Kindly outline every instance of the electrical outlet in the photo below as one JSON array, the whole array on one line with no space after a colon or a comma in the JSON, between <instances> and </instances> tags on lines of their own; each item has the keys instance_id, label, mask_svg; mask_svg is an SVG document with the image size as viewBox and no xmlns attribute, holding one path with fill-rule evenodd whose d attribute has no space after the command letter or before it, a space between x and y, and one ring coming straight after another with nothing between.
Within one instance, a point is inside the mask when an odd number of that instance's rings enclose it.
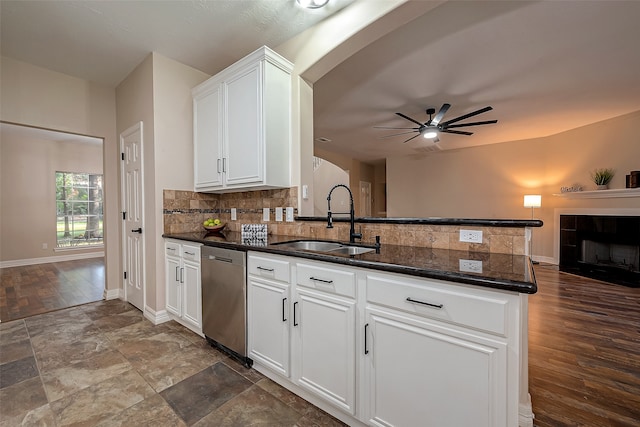
<instances>
[{"instance_id":1,"label":"electrical outlet","mask_svg":"<svg viewBox=\"0 0 640 427\"><path fill-rule=\"evenodd\" d=\"M275 210L275 221L279 222L283 221L283 208L281 207L276 207Z\"/></svg>"},{"instance_id":2,"label":"electrical outlet","mask_svg":"<svg viewBox=\"0 0 640 427\"><path fill-rule=\"evenodd\" d=\"M459 271L463 272L482 273L482 261L476 260L459 259Z\"/></svg>"},{"instance_id":3,"label":"electrical outlet","mask_svg":"<svg viewBox=\"0 0 640 427\"><path fill-rule=\"evenodd\" d=\"M268 208L263 208L263 221L267 222L270 221L270 209Z\"/></svg>"},{"instance_id":4,"label":"electrical outlet","mask_svg":"<svg viewBox=\"0 0 640 427\"><path fill-rule=\"evenodd\" d=\"M302 196L304 200L308 200L309 196L308 195L308 185L303 185L302 188Z\"/></svg>"},{"instance_id":5,"label":"electrical outlet","mask_svg":"<svg viewBox=\"0 0 640 427\"><path fill-rule=\"evenodd\" d=\"M460 232L459 237L460 242L465 242L481 244L483 240L482 235L482 231L478 230L462 230L461 228Z\"/></svg>"},{"instance_id":6,"label":"electrical outlet","mask_svg":"<svg viewBox=\"0 0 640 427\"><path fill-rule=\"evenodd\" d=\"M287 207L286 210L286 221L289 222L293 222L293 207Z\"/></svg>"},{"instance_id":7,"label":"electrical outlet","mask_svg":"<svg viewBox=\"0 0 640 427\"><path fill-rule=\"evenodd\" d=\"M48 243L42 243L42 249L44 250L48 249Z\"/></svg>"},{"instance_id":8,"label":"electrical outlet","mask_svg":"<svg viewBox=\"0 0 640 427\"><path fill-rule=\"evenodd\" d=\"M231 208L231 220L233 221L237 220L237 212L236 208Z\"/></svg>"}]
</instances>

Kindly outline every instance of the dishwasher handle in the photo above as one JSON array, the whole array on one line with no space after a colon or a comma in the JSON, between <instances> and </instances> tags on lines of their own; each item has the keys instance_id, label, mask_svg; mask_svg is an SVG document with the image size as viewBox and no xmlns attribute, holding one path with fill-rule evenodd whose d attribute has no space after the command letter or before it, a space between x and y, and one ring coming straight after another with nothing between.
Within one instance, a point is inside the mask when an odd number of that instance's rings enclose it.
<instances>
[{"instance_id":1,"label":"dishwasher handle","mask_svg":"<svg viewBox=\"0 0 640 427\"><path fill-rule=\"evenodd\" d=\"M221 256L208 255L208 259L210 260L214 260L222 262L231 263L233 263L233 261L231 258L219 257Z\"/></svg>"}]
</instances>

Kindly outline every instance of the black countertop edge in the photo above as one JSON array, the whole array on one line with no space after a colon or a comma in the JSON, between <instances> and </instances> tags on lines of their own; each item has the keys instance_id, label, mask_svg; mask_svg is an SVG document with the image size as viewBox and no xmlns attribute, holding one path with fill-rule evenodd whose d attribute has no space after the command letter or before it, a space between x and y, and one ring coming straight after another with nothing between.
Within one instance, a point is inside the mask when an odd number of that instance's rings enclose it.
<instances>
[{"instance_id":1,"label":"black countertop edge","mask_svg":"<svg viewBox=\"0 0 640 427\"><path fill-rule=\"evenodd\" d=\"M206 241L200 238L186 234L173 235L164 233L161 237L201 243L205 245L246 252L251 251L261 252L307 259L373 269L385 272L397 273L420 277L436 279L520 293L534 294L538 291L532 264L529 259L528 265L531 282L514 281L507 279L493 279L486 277L461 273L449 272L378 262L363 260L351 257L335 256L324 253L320 253L282 249L272 245L259 246L251 245L245 245L235 242L213 241Z\"/></svg>"},{"instance_id":2,"label":"black countertop edge","mask_svg":"<svg viewBox=\"0 0 640 427\"><path fill-rule=\"evenodd\" d=\"M503 227L543 227L543 221L539 220L496 219L475 219L453 218L389 218L367 217L354 218L357 223L405 224L440 225L459 225L480 226ZM298 216L295 220L302 221L327 221L327 217L307 216ZM332 216L333 222L349 222L349 217L340 217Z\"/></svg>"},{"instance_id":3,"label":"black countertop edge","mask_svg":"<svg viewBox=\"0 0 640 427\"><path fill-rule=\"evenodd\" d=\"M416 267L411 267L385 263L368 261L349 257L333 256L326 254L299 251L284 251L267 246L265 247L246 247L246 250L271 253L315 260L320 261L373 269L385 272L397 273L420 277L436 279L479 286L520 293L533 294L537 293L537 286L535 280L531 283L514 281L503 279L497 280L479 276L477 277L463 274L424 269Z\"/></svg>"}]
</instances>

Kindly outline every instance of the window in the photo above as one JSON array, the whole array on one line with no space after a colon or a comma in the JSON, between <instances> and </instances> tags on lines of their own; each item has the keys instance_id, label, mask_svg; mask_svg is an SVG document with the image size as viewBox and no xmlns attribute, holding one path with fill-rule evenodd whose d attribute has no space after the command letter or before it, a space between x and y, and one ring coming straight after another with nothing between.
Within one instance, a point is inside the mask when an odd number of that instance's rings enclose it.
<instances>
[{"instance_id":1,"label":"window","mask_svg":"<svg viewBox=\"0 0 640 427\"><path fill-rule=\"evenodd\" d=\"M57 240L57 248L99 245L103 245L103 176L97 174L66 172L56 172Z\"/></svg>"}]
</instances>

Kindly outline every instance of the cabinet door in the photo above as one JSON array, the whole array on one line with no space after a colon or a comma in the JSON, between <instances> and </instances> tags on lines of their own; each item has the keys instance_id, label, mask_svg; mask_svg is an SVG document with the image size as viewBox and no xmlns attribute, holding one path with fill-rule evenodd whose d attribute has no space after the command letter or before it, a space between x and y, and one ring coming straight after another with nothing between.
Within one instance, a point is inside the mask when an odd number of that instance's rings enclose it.
<instances>
[{"instance_id":1,"label":"cabinet door","mask_svg":"<svg viewBox=\"0 0 640 427\"><path fill-rule=\"evenodd\" d=\"M225 107L226 119L225 154L226 159L224 165L226 186L241 186L254 183L258 184L263 182L264 152L264 139L263 132L264 126L262 114L262 86L260 76L261 64L254 64L252 67L225 82L226 94L226 103Z\"/></svg>"},{"instance_id":2,"label":"cabinet door","mask_svg":"<svg viewBox=\"0 0 640 427\"><path fill-rule=\"evenodd\" d=\"M250 358L286 377L290 377L290 336L289 332L290 314L289 285L265 280L258 280L250 276L247 291L247 323L249 354Z\"/></svg>"},{"instance_id":3,"label":"cabinet door","mask_svg":"<svg viewBox=\"0 0 640 427\"><path fill-rule=\"evenodd\" d=\"M295 357L295 380L297 384L345 411L355 415L355 364L356 356L355 323L356 317L355 302L323 294L306 291L298 287L297 303L294 309L294 335L296 340L293 353Z\"/></svg>"},{"instance_id":4,"label":"cabinet door","mask_svg":"<svg viewBox=\"0 0 640 427\"><path fill-rule=\"evenodd\" d=\"M222 144L223 140L222 115L222 94L221 85L219 84L195 97L193 105L194 111L194 179L196 191L202 189L221 188L223 183L222 178Z\"/></svg>"},{"instance_id":5,"label":"cabinet door","mask_svg":"<svg viewBox=\"0 0 640 427\"><path fill-rule=\"evenodd\" d=\"M183 319L200 329L202 325L202 317L201 312L202 308L201 303L201 285L200 264L184 261L183 266L184 270L182 287L183 289Z\"/></svg>"},{"instance_id":6,"label":"cabinet door","mask_svg":"<svg viewBox=\"0 0 640 427\"><path fill-rule=\"evenodd\" d=\"M180 258L166 257L165 261L166 267L166 308L168 312L177 316L181 316L181 288L180 283L182 271L181 270Z\"/></svg>"},{"instance_id":7,"label":"cabinet door","mask_svg":"<svg viewBox=\"0 0 640 427\"><path fill-rule=\"evenodd\" d=\"M379 426L427 426L450 427L468 426L483 427L507 427L506 401L506 378L507 348L506 344L431 323L414 320L382 311L366 309L366 343L365 352L367 379L365 390L369 392L368 424Z\"/></svg>"}]
</instances>

